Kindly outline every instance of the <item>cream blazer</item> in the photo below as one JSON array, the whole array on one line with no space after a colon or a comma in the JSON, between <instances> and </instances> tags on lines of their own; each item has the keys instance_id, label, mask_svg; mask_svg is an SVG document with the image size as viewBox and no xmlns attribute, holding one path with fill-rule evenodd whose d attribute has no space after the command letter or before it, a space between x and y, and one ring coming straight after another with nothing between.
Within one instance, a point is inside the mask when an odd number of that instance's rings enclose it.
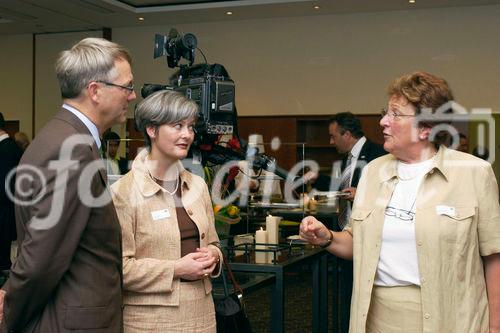
<instances>
[{"instance_id":1,"label":"cream blazer","mask_svg":"<svg viewBox=\"0 0 500 333\"><path fill-rule=\"evenodd\" d=\"M179 295L180 283L179 279L174 279L174 261L180 258L181 253L180 236L173 197L154 181L145 167L144 161L147 156L147 150L142 150L132 164L132 170L111 186L113 199L121 226L123 242L123 265L124 285L123 300L125 305L148 305L175 306L179 305ZM179 162L181 183L182 202L188 214L197 226L199 231L201 247L210 247L217 250L222 259L219 247L219 240L215 230L213 211L212 205L207 186L203 179L187 171ZM203 282L206 294L210 293L212 289L210 278L206 277ZM218 276L222 265L218 265L218 270L213 272L212 278Z\"/></svg>"}]
</instances>

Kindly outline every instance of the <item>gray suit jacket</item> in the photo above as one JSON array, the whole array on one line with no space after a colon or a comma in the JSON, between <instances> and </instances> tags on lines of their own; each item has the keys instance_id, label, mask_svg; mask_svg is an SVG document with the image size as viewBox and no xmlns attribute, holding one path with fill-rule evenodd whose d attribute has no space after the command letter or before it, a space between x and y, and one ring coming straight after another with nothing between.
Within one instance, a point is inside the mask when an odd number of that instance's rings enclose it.
<instances>
[{"instance_id":1,"label":"gray suit jacket","mask_svg":"<svg viewBox=\"0 0 500 333\"><path fill-rule=\"evenodd\" d=\"M36 167L41 173L30 181L23 182L23 191L30 194L22 198L35 201L27 206L16 205L16 220L20 249L18 258L12 268L11 275L4 288L6 292L4 311L4 319L0 332L122 332L122 264L121 231L115 210L106 186L106 176L103 169L86 174L93 161L99 160L99 150L92 139L74 146L69 157L61 157L61 148L71 135L84 134L89 140L90 133L84 124L72 113L63 109L38 134L21 159L18 177L34 173L25 168L31 166ZM104 205L91 200L84 203L81 194L90 192L94 198L106 199Z\"/></svg>"}]
</instances>

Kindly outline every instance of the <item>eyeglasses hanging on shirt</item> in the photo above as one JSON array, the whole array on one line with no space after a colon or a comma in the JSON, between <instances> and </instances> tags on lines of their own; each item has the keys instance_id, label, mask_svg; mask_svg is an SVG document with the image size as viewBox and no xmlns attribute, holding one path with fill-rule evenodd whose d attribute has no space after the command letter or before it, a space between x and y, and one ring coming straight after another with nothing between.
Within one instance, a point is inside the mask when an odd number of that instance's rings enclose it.
<instances>
[{"instance_id":1,"label":"eyeglasses hanging on shirt","mask_svg":"<svg viewBox=\"0 0 500 333\"><path fill-rule=\"evenodd\" d=\"M385 215L388 216L395 217L403 221L413 221L415 216L415 213L414 208L416 201L416 197L412 205L409 210L407 210L390 206L387 206L385 211Z\"/></svg>"}]
</instances>

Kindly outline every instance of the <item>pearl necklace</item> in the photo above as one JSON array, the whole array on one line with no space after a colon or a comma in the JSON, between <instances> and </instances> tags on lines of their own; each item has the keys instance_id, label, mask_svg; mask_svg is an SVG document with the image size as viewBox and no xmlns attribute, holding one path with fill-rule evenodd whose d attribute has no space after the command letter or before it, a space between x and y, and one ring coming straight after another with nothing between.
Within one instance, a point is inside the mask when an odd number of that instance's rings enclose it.
<instances>
[{"instance_id":1,"label":"pearl necklace","mask_svg":"<svg viewBox=\"0 0 500 333\"><path fill-rule=\"evenodd\" d=\"M167 193L173 196L177 191L178 190L179 182L179 177L180 175L178 169L177 171L176 180L176 184L174 190L172 192L167 189L163 186L162 187ZM159 181L164 182L166 181L160 180L158 179L153 176L149 170L148 169L149 176L153 179L157 179Z\"/></svg>"},{"instance_id":2,"label":"pearl necklace","mask_svg":"<svg viewBox=\"0 0 500 333\"><path fill-rule=\"evenodd\" d=\"M165 188L164 189L168 194L173 195L177 192L178 187L179 183L179 175L177 175L176 180L176 184L174 190L171 192Z\"/></svg>"}]
</instances>

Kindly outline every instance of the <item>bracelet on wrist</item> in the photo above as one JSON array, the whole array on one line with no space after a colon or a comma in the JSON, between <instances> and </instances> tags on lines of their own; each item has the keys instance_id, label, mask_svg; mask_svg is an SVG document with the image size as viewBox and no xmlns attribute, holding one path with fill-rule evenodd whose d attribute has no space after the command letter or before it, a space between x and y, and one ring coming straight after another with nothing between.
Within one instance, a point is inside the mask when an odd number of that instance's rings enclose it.
<instances>
[{"instance_id":1,"label":"bracelet on wrist","mask_svg":"<svg viewBox=\"0 0 500 333\"><path fill-rule=\"evenodd\" d=\"M329 247L333 240L333 232L330 230L328 230L330 235L330 237L326 243L322 245L319 246L324 249L328 247Z\"/></svg>"}]
</instances>

